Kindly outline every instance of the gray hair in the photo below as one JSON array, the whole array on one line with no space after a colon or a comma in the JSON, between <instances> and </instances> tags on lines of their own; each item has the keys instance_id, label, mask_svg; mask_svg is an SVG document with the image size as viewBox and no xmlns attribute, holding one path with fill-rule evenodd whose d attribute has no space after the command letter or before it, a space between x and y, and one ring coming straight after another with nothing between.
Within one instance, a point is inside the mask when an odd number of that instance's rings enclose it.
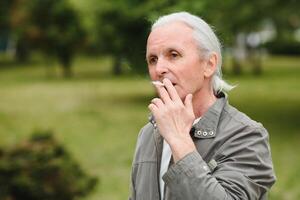
<instances>
[{"instance_id":1,"label":"gray hair","mask_svg":"<svg viewBox=\"0 0 300 200\"><path fill-rule=\"evenodd\" d=\"M216 52L218 60L217 64L217 68L212 78L212 85L214 93L216 94L222 91L225 92L229 91L235 87L225 82L222 78L222 73L221 68L222 64L221 45L217 37L212 29L204 20L197 16L191 14L187 12L178 12L163 16L157 19L152 25L151 30L163 25L173 22L177 21L182 22L194 30L194 37L198 44L199 49L201 54L208 58L212 52Z\"/></svg>"}]
</instances>

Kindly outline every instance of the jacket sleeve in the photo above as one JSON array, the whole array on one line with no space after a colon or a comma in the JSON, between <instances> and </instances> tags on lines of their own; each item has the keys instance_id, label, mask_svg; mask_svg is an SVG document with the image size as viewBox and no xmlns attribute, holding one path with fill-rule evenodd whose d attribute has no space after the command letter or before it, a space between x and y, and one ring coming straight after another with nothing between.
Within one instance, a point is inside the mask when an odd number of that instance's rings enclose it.
<instances>
[{"instance_id":1,"label":"jacket sleeve","mask_svg":"<svg viewBox=\"0 0 300 200\"><path fill-rule=\"evenodd\" d=\"M248 130L238 134L227 141L217 151L214 158L218 164L215 170L211 171L206 163L197 151L190 153L176 163L172 165L164 175L164 179L172 197L176 199L194 200L201 199L219 200L245 199L265 199L268 190L273 184L275 180L268 139L268 134L264 128L258 128L256 129Z\"/></svg>"},{"instance_id":2,"label":"jacket sleeve","mask_svg":"<svg viewBox=\"0 0 300 200\"><path fill-rule=\"evenodd\" d=\"M134 181L133 176L134 176L132 171L131 175L131 179L130 190L130 195L128 199L129 200L136 200L136 195L134 183L133 179Z\"/></svg>"},{"instance_id":3,"label":"jacket sleeve","mask_svg":"<svg viewBox=\"0 0 300 200\"><path fill-rule=\"evenodd\" d=\"M139 140L140 140L142 134L145 127L143 127L140 131L138 135L136 149L135 147L134 159L132 163L131 175L130 178L130 193L128 199L129 200L136 200L135 181L134 181L136 178L135 161L136 158L138 153Z\"/></svg>"}]
</instances>

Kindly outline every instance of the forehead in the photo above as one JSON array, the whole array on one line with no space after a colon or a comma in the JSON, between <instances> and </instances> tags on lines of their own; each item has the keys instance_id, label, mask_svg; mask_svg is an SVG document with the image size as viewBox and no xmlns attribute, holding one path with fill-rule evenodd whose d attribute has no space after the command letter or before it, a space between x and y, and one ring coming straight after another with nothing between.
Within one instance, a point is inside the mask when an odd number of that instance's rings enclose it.
<instances>
[{"instance_id":1,"label":"forehead","mask_svg":"<svg viewBox=\"0 0 300 200\"><path fill-rule=\"evenodd\" d=\"M193 29L181 22L173 22L166 24L153 29L148 38L147 43L147 52L151 50L155 50L158 48L162 48L164 47L168 48L171 46L185 48L183 47L188 46L194 44L195 46L195 43L193 35Z\"/></svg>"}]
</instances>

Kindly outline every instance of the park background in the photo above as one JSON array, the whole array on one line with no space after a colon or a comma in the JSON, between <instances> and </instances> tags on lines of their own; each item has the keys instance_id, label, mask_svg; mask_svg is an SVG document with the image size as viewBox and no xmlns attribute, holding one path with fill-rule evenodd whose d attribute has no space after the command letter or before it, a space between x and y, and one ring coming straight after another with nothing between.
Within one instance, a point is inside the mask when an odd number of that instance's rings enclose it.
<instances>
[{"instance_id":1,"label":"park background","mask_svg":"<svg viewBox=\"0 0 300 200\"><path fill-rule=\"evenodd\" d=\"M129 193L129 185L131 164L138 132L148 120L148 103L155 94L147 73L145 58L145 45L151 22L162 14L185 10L202 17L213 26L223 45L223 68L225 80L238 86L229 95L229 101L236 107L264 125L269 131L272 154L277 180L270 192L269 200L300 200L300 129L299 125L300 109L300 1L294 0L257 0L249 1L227 0L192 0L188 1L170 0L118 0L114 1L94 0L0 0L0 199L24 199L24 194L29 199L59 199L115 200L126 199Z\"/></svg>"}]
</instances>

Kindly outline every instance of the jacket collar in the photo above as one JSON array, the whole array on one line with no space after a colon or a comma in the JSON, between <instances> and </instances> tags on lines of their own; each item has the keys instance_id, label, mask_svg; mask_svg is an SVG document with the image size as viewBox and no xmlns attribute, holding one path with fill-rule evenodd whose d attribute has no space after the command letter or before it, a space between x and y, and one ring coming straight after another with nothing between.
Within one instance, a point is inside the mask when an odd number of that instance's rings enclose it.
<instances>
[{"instance_id":1,"label":"jacket collar","mask_svg":"<svg viewBox=\"0 0 300 200\"><path fill-rule=\"evenodd\" d=\"M191 136L195 138L212 138L216 136L217 130L218 125L222 111L224 107L227 102L227 96L225 93L221 92L216 95L217 99L216 101L201 118L198 123L194 124L190 132Z\"/></svg>"}]
</instances>

